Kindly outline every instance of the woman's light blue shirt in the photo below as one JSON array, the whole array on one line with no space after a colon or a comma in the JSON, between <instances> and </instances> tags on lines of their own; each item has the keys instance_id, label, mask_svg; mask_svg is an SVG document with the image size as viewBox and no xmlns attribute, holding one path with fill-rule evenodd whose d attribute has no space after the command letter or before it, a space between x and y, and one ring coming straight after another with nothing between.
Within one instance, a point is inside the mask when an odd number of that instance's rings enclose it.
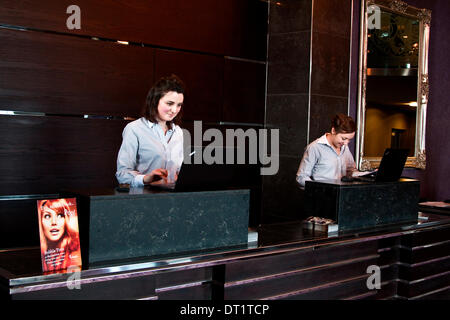
<instances>
[{"instance_id":1,"label":"woman's light blue shirt","mask_svg":"<svg viewBox=\"0 0 450 320\"><path fill-rule=\"evenodd\" d=\"M164 134L163 129L156 123L151 122L143 117L129 123L124 129L122 134L123 140L117 158L117 167L116 178L120 184L128 184L132 187L144 186L143 179L144 175L149 173L154 170L160 168L167 169L168 165L174 164L179 171L183 160L183 134L182 129L178 126L174 125Z\"/></svg>"},{"instance_id":2,"label":"woman's light blue shirt","mask_svg":"<svg viewBox=\"0 0 450 320\"><path fill-rule=\"evenodd\" d=\"M346 145L342 147L339 155L329 143L326 137L326 133L323 136L317 139L307 146L300 164L296 177L297 182L304 187L307 180L339 180L346 175L348 171L352 171L356 170L354 158L349 149Z\"/></svg>"}]
</instances>

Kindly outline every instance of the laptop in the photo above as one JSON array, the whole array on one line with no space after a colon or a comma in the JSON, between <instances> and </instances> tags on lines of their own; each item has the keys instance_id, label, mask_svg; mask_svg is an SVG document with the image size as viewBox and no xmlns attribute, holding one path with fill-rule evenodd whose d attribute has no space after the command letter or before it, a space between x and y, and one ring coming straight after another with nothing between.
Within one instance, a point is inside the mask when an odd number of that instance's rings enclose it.
<instances>
[{"instance_id":1,"label":"laptop","mask_svg":"<svg viewBox=\"0 0 450 320\"><path fill-rule=\"evenodd\" d=\"M183 162L178 175L176 183L171 185L157 184L151 187L162 189L169 191L207 191L232 189L241 188L246 188L255 184L255 180L260 176L260 165L258 164L253 165L245 164L204 164L206 163L196 164L191 162L190 164Z\"/></svg>"},{"instance_id":2,"label":"laptop","mask_svg":"<svg viewBox=\"0 0 450 320\"><path fill-rule=\"evenodd\" d=\"M377 171L372 172L367 175L357 177L353 178L358 181L375 182L391 182L399 180L402 174L407 158L409 150L407 149L399 149L387 148L384 153L379 167Z\"/></svg>"},{"instance_id":3,"label":"laptop","mask_svg":"<svg viewBox=\"0 0 450 320\"><path fill-rule=\"evenodd\" d=\"M185 164L183 163L177 180L175 184L175 191L204 191L221 190L244 187L251 184L250 171L254 171L252 169L244 166L220 164Z\"/></svg>"}]
</instances>

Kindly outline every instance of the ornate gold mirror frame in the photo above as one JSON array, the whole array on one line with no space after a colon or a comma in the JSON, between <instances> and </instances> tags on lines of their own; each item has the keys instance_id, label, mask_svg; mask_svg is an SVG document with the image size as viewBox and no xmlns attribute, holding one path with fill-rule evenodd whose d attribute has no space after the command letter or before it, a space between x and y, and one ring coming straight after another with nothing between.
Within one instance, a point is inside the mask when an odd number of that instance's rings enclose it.
<instances>
[{"instance_id":1,"label":"ornate gold mirror frame","mask_svg":"<svg viewBox=\"0 0 450 320\"><path fill-rule=\"evenodd\" d=\"M411 167L425 169L426 156L425 155L425 135L426 113L429 92L428 73L428 58L431 11L426 9L420 9L413 7L402 1L396 0L362 0L361 21L361 30L360 49L358 106L357 119L358 130L356 142L356 161L359 169L363 171L378 167L382 157L368 157L364 156L364 141L366 118L366 95L368 71L367 65L368 39L368 27L376 27L376 14L381 11L395 14L403 17L415 19L419 21L419 39L417 77L417 102L415 126L415 148L413 156L409 156L406 163L406 167Z\"/></svg>"}]
</instances>

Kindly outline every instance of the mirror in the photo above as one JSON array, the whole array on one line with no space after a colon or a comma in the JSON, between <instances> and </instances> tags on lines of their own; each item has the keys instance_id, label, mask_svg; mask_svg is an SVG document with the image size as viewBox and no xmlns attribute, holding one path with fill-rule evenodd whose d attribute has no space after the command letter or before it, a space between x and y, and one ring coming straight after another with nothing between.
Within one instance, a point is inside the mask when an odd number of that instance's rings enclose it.
<instances>
[{"instance_id":1,"label":"mirror","mask_svg":"<svg viewBox=\"0 0 450 320\"><path fill-rule=\"evenodd\" d=\"M378 167L385 148L408 148L409 152L406 167L425 169L425 131L426 111L428 99L428 54L431 11L426 9L418 9L398 0L362 0L359 81L359 96L357 122L358 128L356 143L356 160L359 170L365 171Z\"/></svg>"}]
</instances>

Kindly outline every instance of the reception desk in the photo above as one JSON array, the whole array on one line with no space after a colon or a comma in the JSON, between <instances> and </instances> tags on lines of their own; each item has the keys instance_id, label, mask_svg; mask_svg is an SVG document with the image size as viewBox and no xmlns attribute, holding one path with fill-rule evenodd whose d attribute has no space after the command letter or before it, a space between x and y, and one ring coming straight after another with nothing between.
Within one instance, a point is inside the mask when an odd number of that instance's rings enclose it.
<instances>
[{"instance_id":1,"label":"reception desk","mask_svg":"<svg viewBox=\"0 0 450 320\"><path fill-rule=\"evenodd\" d=\"M91 265L102 262L155 256L243 245L247 244L249 215L250 191L246 189L188 192L175 192L164 190L144 188L133 188L128 192L119 192L114 189L98 190L85 190L68 193L66 197L76 197L78 205L81 244L83 263Z\"/></svg>"},{"instance_id":2,"label":"reception desk","mask_svg":"<svg viewBox=\"0 0 450 320\"><path fill-rule=\"evenodd\" d=\"M418 206L420 190L420 182L417 180L403 178L394 182L343 182L338 180L322 181L307 181L305 187L305 210L308 216L317 216L334 220L338 224L339 230L352 230L366 228L371 228L377 226L403 222L413 221L417 219Z\"/></svg>"},{"instance_id":3,"label":"reception desk","mask_svg":"<svg viewBox=\"0 0 450 320\"><path fill-rule=\"evenodd\" d=\"M198 300L275 299L450 299L450 216L418 213L416 221L372 228L342 232L332 236L302 229L301 223L296 222L262 226L258 229L259 240L257 245L250 244L239 248L234 247L172 255L167 257L136 259L128 261L109 262L95 266L84 266L79 274L41 274L39 248L27 248L0 252L0 291L3 298L16 299L178 299ZM378 266L380 271L380 289L368 288L367 282L370 272L369 266Z\"/></svg>"}]
</instances>

